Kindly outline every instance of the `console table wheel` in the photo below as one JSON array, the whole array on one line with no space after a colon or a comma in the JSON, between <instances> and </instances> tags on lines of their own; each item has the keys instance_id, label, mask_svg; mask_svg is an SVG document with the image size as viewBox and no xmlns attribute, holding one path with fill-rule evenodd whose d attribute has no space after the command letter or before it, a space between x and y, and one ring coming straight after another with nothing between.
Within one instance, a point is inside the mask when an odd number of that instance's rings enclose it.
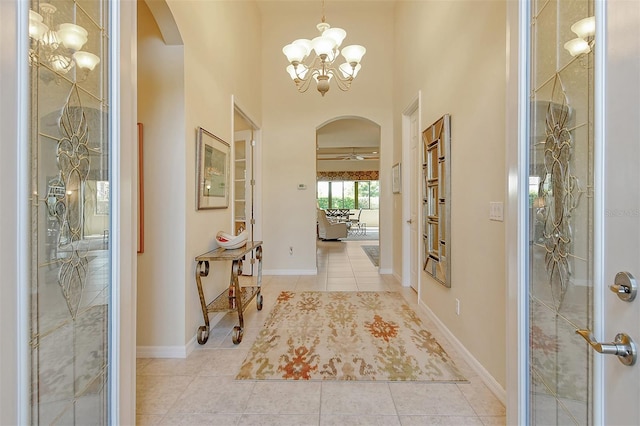
<instances>
[{"instance_id":1,"label":"console table wheel","mask_svg":"<svg viewBox=\"0 0 640 426\"><path fill-rule=\"evenodd\" d=\"M258 294L256 298L257 308L258 311L262 310L263 306L263 298L262 294Z\"/></svg>"},{"instance_id":2,"label":"console table wheel","mask_svg":"<svg viewBox=\"0 0 640 426\"><path fill-rule=\"evenodd\" d=\"M201 326L198 328L197 339L198 343L200 344L204 344L207 342L209 335L209 330L207 326Z\"/></svg>"},{"instance_id":3,"label":"console table wheel","mask_svg":"<svg viewBox=\"0 0 640 426\"><path fill-rule=\"evenodd\" d=\"M238 326L234 326L232 337L232 339L233 343L237 345L238 344L242 341L243 334L243 330L242 328Z\"/></svg>"}]
</instances>

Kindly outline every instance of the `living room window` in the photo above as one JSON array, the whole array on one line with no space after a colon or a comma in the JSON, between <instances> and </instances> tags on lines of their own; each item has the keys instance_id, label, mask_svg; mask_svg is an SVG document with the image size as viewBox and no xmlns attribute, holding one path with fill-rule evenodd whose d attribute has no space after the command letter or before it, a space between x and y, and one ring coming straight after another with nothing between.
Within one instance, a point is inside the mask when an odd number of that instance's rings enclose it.
<instances>
[{"instance_id":1,"label":"living room window","mask_svg":"<svg viewBox=\"0 0 640 426\"><path fill-rule=\"evenodd\" d=\"M317 200L318 206L322 209L333 208L356 209L366 209L375 210L379 209L379 181L375 180L351 181L334 181L318 181L317 186Z\"/></svg>"}]
</instances>

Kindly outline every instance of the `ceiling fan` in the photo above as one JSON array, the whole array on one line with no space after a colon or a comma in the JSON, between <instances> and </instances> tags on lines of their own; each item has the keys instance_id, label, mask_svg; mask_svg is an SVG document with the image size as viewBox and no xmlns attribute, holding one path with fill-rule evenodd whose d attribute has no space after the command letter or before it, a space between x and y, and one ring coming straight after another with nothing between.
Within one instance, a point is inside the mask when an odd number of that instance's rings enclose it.
<instances>
[{"instance_id":1,"label":"ceiling fan","mask_svg":"<svg viewBox=\"0 0 640 426\"><path fill-rule=\"evenodd\" d=\"M342 160L356 160L361 161L365 159L365 158L363 155L354 153L348 154L342 158L344 159Z\"/></svg>"},{"instance_id":2,"label":"ceiling fan","mask_svg":"<svg viewBox=\"0 0 640 426\"><path fill-rule=\"evenodd\" d=\"M362 152L357 152L354 148L351 152L337 153L322 153L318 154L318 160L337 160L356 161L360 161L370 159L379 159L378 151Z\"/></svg>"}]
</instances>

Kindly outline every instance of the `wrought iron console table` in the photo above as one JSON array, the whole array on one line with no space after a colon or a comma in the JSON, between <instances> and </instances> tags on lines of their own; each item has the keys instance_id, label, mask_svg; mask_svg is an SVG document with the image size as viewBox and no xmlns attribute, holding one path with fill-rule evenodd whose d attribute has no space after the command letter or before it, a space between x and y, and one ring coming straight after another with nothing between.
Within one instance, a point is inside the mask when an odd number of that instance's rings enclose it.
<instances>
[{"instance_id":1,"label":"wrought iron console table","mask_svg":"<svg viewBox=\"0 0 640 426\"><path fill-rule=\"evenodd\" d=\"M205 325L198 327L197 340L200 345L207 342L210 330L209 313L216 312L230 312L237 311L240 324L234 327L232 338L234 344L239 344L242 340L244 328L243 311L255 296L256 298L257 309L261 310L263 306L263 297L260 292L262 275L262 241L250 241L242 248L227 250L219 248L195 257L197 264L195 276ZM229 287L207 305L203 291L201 278L209 275L209 264L213 261L232 261ZM241 286L238 279L242 272L242 258L254 249L258 263L257 278L256 286Z\"/></svg>"}]
</instances>

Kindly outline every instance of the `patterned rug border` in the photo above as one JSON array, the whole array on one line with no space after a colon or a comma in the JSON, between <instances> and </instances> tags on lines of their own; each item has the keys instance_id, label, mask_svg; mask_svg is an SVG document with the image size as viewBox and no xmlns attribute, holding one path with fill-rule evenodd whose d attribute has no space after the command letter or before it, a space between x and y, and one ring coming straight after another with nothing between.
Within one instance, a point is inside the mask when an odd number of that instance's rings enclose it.
<instances>
[{"instance_id":1,"label":"patterned rug border","mask_svg":"<svg viewBox=\"0 0 640 426\"><path fill-rule=\"evenodd\" d=\"M234 380L261 382L268 381L301 381L316 382L329 381L384 382L395 383L399 382L458 384L469 383L444 349L426 328L421 320L399 292L385 291L356 291L352 292L326 291L282 291L263 326L248 352ZM294 312L287 302L297 297L303 299L297 303L307 303L315 297L337 301L355 296L359 297L363 305L383 295L400 302L397 307L403 317L404 327L408 327L413 334L410 339L415 346L405 353L405 341L400 341L400 345L393 345L383 334L394 328L399 329L403 324L386 323L379 318L369 323L364 323L378 340L386 340L388 346L383 350L379 349L375 358L383 364L383 371L394 370L390 374L408 374L407 370L415 369L418 362L423 363L416 367L427 367L428 372L420 371L421 376L438 373L443 377L377 377L380 367L373 372L374 377L367 377L363 372L371 373L371 369L378 365L364 363L365 359L358 359L363 362L354 366L349 361L343 362L341 357L330 358L326 364L318 362L315 369L319 366L325 369L316 373L314 377L300 377L301 366L308 368L311 363L295 363L294 360L306 357L312 358L321 356L314 352L315 347L325 350L331 346L339 347L346 337L352 340L353 334L346 336L346 327L337 331L329 323L328 327L333 331L328 342L320 342L317 337L308 349L306 345L296 346L292 342L297 336L288 337L289 352L279 352L278 360L286 364L286 368L269 362L271 358L260 358L259 354L269 350L276 346L280 336L273 333L279 333L286 328L286 319L277 317ZM306 335L316 327L308 318L294 330L305 329L301 334ZM348 316L350 311L331 305L340 317ZM420 350L424 358L419 361L410 354ZM404 356L405 365L396 363ZM350 374L345 374L348 365ZM413 330L412 323L419 329ZM341 374L337 371L340 364ZM409 360L411 365L405 363Z\"/></svg>"}]
</instances>

